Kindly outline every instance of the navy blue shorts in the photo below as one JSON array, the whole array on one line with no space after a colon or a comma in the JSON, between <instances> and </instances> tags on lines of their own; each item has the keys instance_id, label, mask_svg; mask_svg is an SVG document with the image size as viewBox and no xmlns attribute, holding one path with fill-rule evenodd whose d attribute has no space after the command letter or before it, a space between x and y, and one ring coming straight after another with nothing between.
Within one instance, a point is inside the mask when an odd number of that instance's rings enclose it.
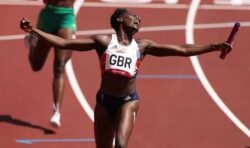
<instances>
[{"instance_id":1,"label":"navy blue shorts","mask_svg":"<svg viewBox=\"0 0 250 148\"><path fill-rule=\"evenodd\" d=\"M107 95L104 94L99 91L96 96L96 98L97 102L103 106L110 114L110 115L114 116L118 110L119 110L121 106L127 102L135 100L139 100L139 97L137 93L136 92L129 95L128 96L120 97L113 96Z\"/></svg>"}]
</instances>

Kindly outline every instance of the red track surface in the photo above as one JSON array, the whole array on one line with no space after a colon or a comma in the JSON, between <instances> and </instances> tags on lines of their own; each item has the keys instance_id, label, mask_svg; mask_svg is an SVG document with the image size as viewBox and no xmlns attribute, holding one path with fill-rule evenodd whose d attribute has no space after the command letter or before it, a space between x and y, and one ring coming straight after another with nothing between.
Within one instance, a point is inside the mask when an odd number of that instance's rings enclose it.
<instances>
[{"instance_id":1,"label":"red track surface","mask_svg":"<svg viewBox=\"0 0 250 148\"><path fill-rule=\"evenodd\" d=\"M28 52L21 39L0 41L0 68L0 144L0 148L19 148L26 147L45 148L68 147L73 148L77 147L94 148L94 142L43 142L33 143L29 145L15 142L19 139L80 139L93 138L93 123L82 109L68 84L66 86L62 111L62 127L54 130L48 123L52 110L52 93L51 89L52 71L52 54L48 59L45 66L41 72L37 73L32 72L29 66L27 58ZM198 79L138 79L138 89L141 99L141 106L129 147L134 148L246 148L250 146L250 140L215 104L205 90ZM225 103L246 126L250 128L249 110L250 106L249 93L250 71L249 67L250 61L250 46L248 37L250 28L242 26L235 40L233 52L224 60L218 59L219 53L213 53L199 56L200 61L206 75L216 91ZM92 107L95 102L95 94L100 82L98 59L94 52L74 52L73 63L80 86ZM19 20L23 17L27 17L35 23L37 15L42 6L18 6L0 5L0 15L2 19L0 23L0 36L23 34L19 27ZM140 74L187 74L196 75L188 58L157 58L148 56L144 61L140 70ZM187 9L154 9L130 8L142 17L143 26L185 25ZM83 7L78 14L78 30L109 29L109 17L114 8L110 7L106 8ZM232 22L236 20L241 21L249 21L249 11L239 10L210 10L200 9L196 18L196 24ZM180 44L185 43L185 30L175 30L171 31L141 32L136 37L149 38L161 43ZM203 29L195 30L195 42L201 44L225 41L231 29L226 27L225 28ZM44 133L52 129L55 133ZM205 2L211 4L211 0ZM187 2L182 0L182 4Z\"/></svg>"}]
</instances>

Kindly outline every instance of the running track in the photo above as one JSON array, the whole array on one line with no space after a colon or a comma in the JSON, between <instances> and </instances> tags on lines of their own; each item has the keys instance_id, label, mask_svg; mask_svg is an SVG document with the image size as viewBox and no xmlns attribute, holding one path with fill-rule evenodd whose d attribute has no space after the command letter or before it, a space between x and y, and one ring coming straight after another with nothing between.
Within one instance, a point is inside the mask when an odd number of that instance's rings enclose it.
<instances>
[{"instance_id":1,"label":"running track","mask_svg":"<svg viewBox=\"0 0 250 148\"><path fill-rule=\"evenodd\" d=\"M218 59L219 53L213 53L202 55L195 59L175 57L165 58L146 57L141 67L137 86L141 99L141 106L133 133L130 142L129 148L245 148L250 147L250 124L249 111L250 105L249 94L250 70L249 66L250 62L249 53L250 55L248 36L250 30L249 13L250 7L246 5L241 6L215 5L212 0L204 2L183 0L176 5L168 5L161 1L156 1L145 5L129 5L130 9L138 13L142 18L143 28L136 38L149 38L160 43L179 44L192 42L202 44L225 41L235 20L242 22L242 26L235 41L233 52L224 60ZM0 148L12 148L33 147L37 148L74 147L94 148L93 122L80 105L69 83L66 84L62 113L62 128L54 129L47 123L51 115L52 101L51 83L52 77L52 55L51 53L42 72L36 73L32 72L29 66L27 58L28 52L23 43L23 33L18 27L20 19L25 16L34 23L41 6L38 2L21 3L16 1L16 5L6 5L1 0L0 5L1 26L0 33L0 69ZM95 103L95 93L98 88L100 81L99 77L100 73L97 57L94 52L75 52L72 61L73 68L81 89L92 109ZM97 1L87 1L85 7L81 8L78 14L78 39L93 32L98 33L109 33L109 17L115 7ZM194 66L197 59L200 63L202 68L214 91L211 96L202 84L206 83L201 79L204 75L195 72ZM214 101L219 101L219 107ZM199 6L198 11L195 6Z\"/></svg>"}]
</instances>

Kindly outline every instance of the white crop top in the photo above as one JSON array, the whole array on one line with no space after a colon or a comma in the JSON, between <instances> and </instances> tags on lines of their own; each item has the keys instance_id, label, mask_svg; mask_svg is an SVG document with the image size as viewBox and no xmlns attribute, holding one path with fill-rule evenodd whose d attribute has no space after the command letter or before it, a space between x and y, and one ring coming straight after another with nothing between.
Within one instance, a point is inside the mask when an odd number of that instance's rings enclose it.
<instances>
[{"instance_id":1,"label":"white crop top","mask_svg":"<svg viewBox=\"0 0 250 148\"><path fill-rule=\"evenodd\" d=\"M110 73L128 77L131 78L131 77L135 77L137 73L139 65L140 65L140 60L141 54L140 54L138 46L135 40L133 39L130 45L124 46L126 45L120 45L118 41L117 36L116 34L112 34L112 38L110 43L109 43L108 47L101 58L100 62L102 71L102 73L107 72L105 71L110 72Z\"/></svg>"}]
</instances>

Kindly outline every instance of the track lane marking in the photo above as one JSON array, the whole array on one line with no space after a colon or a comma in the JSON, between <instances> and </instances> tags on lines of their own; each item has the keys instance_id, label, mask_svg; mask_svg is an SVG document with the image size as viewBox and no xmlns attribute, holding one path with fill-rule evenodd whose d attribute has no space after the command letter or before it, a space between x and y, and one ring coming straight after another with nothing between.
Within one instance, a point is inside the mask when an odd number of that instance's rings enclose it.
<instances>
[{"instance_id":1,"label":"track lane marking","mask_svg":"<svg viewBox=\"0 0 250 148\"><path fill-rule=\"evenodd\" d=\"M140 31L141 32L146 32L163 31L170 31L181 30L185 30L186 26L187 25L167 25L163 26L152 26L142 27ZM224 29L227 28L231 28L234 23L235 22L225 22L223 23L218 23L200 24L196 24L194 25L194 29L216 29L220 28ZM89 35L100 34L113 33L115 32L111 29L98 29L94 30L87 30L77 31L76 34L78 36ZM0 35L0 41L18 40L22 40L25 36L25 34L16 34L14 35ZM250 22L248 21L242 22L244 21L240 21L241 25L241 27L250 27Z\"/></svg>"},{"instance_id":2,"label":"track lane marking","mask_svg":"<svg viewBox=\"0 0 250 148\"><path fill-rule=\"evenodd\" d=\"M197 56L191 56L190 59L193 67L200 81L207 92L210 96L210 97L214 102L234 124L249 138L250 138L250 131L237 117L228 107L222 100L213 88L212 86L208 80L204 72L203 71ZM199 4L200 4L200 0L192 0L190 8L189 8L187 17L186 22L186 42L192 44L194 43L194 39L193 34L194 36L194 29L195 19L197 12Z\"/></svg>"},{"instance_id":3,"label":"track lane marking","mask_svg":"<svg viewBox=\"0 0 250 148\"><path fill-rule=\"evenodd\" d=\"M97 8L97 7L101 8L114 7L118 7L137 8L147 8L152 9L150 8L159 9L188 9L189 7L189 5L185 4L163 4L165 3L159 4L150 3L148 4L135 4L117 3L111 3L93 2L85 2L84 5L84 7L93 7ZM212 10L233 10L244 11L248 11L250 10L250 6L248 5L236 5L238 6L232 5L227 5L209 4L201 4L199 7L199 9ZM1 0L0 3L0 5L7 5L26 6L42 6L43 4L42 2L38 1L24 1L6 0Z\"/></svg>"},{"instance_id":4,"label":"track lane marking","mask_svg":"<svg viewBox=\"0 0 250 148\"><path fill-rule=\"evenodd\" d=\"M93 138L82 138L80 139L18 139L17 138L16 143L27 144L42 143L62 143L77 142L93 142L96 140Z\"/></svg>"}]
</instances>

